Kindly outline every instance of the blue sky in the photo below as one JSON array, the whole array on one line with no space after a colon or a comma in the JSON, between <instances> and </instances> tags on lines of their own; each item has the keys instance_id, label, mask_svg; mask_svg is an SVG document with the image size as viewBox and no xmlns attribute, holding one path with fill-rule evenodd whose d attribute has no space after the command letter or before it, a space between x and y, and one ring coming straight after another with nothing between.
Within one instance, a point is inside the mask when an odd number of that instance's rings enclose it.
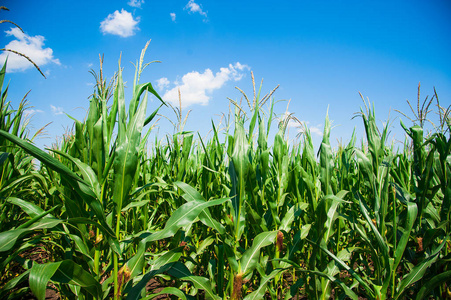
<instances>
[{"instance_id":1,"label":"blue sky","mask_svg":"<svg viewBox=\"0 0 451 300\"><path fill-rule=\"evenodd\" d=\"M117 62L121 54L125 80L132 84L135 67L129 62L136 62L145 43L151 39L145 61L160 60L144 71L140 81L151 81L166 101L177 104L177 91L180 87L184 112L192 110L185 128L205 135L211 127L211 121L219 122L221 113L228 113L229 98L239 101L242 96L235 86L239 87L252 97L252 85L250 70L254 73L257 84L264 78L262 94L281 84L274 96L276 100L288 100L276 103L276 112L281 116L287 110L310 127L315 143L319 143L327 109L334 126L330 139L348 141L354 127L357 127L358 137L363 137L361 119L351 119L363 104L358 91L375 104L377 119L384 123L389 117L393 123L392 138L403 140L403 133L399 125L400 114L393 110L398 109L412 116L406 100L416 104L418 82L421 82L421 99L432 95L435 86L442 106L447 107L451 102L451 2L446 0L416 1L219 1L196 0L164 1L147 0L97 1L37 1L5 0L1 3L11 11L0 11L1 17L19 24L25 33L21 32L8 23L0 24L0 46L20 51L29 56L38 64L46 75L46 80L26 61L9 53L8 74L10 85L8 98L15 108L27 91L32 90L27 98L33 107L32 124L35 130L50 122L47 128L47 138L35 141L39 147L49 146L73 123L63 112L82 120L85 116L94 80L88 70L99 68L99 54L104 54L104 74L111 77L117 69ZM160 138L173 131L172 124L162 118L157 131ZM160 112L175 122L175 115L168 107ZM292 124L289 137L293 139L298 129ZM150 104L149 113L158 104L154 100ZM7 54L1 53L0 61L4 61ZM412 125L404 116L405 124Z\"/></svg>"}]
</instances>

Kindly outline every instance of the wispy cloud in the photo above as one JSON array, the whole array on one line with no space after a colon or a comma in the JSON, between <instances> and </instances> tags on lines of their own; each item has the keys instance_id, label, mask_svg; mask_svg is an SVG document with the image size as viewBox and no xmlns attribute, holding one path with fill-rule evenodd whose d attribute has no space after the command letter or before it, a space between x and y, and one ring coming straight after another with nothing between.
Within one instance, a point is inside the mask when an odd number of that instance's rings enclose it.
<instances>
[{"instance_id":1,"label":"wispy cloud","mask_svg":"<svg viewBox=\"0 0 451 300\"><path fill-rule=\"evenodd\" d=\"M215 74L209 69L206 69L202 74L196 71L190 72L182 76L181 83L177 82L173 82L176 86L165 92L163 99L175 105L178 105L179 97L178 91L180 90L182 101L182 107L186 107L195 104L207 105L210 99L209 95L215 90L219 89L227 82L232 80L234 81L238 81L242 79L244 75L244 71L250 69L249 66L241 64L238 62L234 64L229 64L229 66L225 68L220 68L220 71ZM163 79L162 83L167 83Z\"/></svg>"},{"instance_id":2,"label":"wispy cloud","mask_svg":"<svg viewBox=\"0 0 451 300\"><path fill-rule=\"evenodd\" d=\"M157 86L160 91L163 91L168 85L169 87L170 81L167 79L169 78L164 77L157 80Z\"/></svg>"},{"instance_id":3,"label":"wispy cloud","mask_svg":"<svg viewBox=\"0 0 451 300\"><path fill-rule=\"evenodd\" d=\"M31 116L38 113L43 113L43 111L38 109L26 109L24 112L24 116L26 117Z\"/></svg>"},{"instance_id":4,"label":"wispy cloud","mask_svg":"<svg viewBox=\"0 0 451 300\"><path fill-rule=\"evenodd\" d=\"M60 115L64 113L63 108L61 107L57 107L53 105L50 105L51 110L54 115Z\"/></svg>"},{"instance_id":5,"label":"wispy cloud","mask_svg":"<svg viewBox=\"0 0 451 300\"><path fill-rule=\"evenodd\" d=\"M141 8L142 4L144 4L144 0L130 0L127 4L132 7Z\"/></svg>"},{"instance_id":6,"label":"wispy cloud","mask_svg":"<svg viewBox=\"0 0 451 300\"><path fill-rule=\"evenodd\" d=\"M23 32L17 28L12 28L9 30L5 31L7 36L13 36L15 39L2 48L14 50L27 56L39 66L41 67L50 63L54 63L60 66L60 61L53 56L53 50L50 48L45 48L44 45L45 38L39 35L31 36ZM4 62L8 56L8 65L7 70L8 72L21 71L31 68L34 66L26 59L16 54L9 52L4 52L0 54L0 62Z\"/></svg>"},{"instance_id":7,"label":"wispy cloud","mask_svg":"<svg viewBox=\"0 0 451 300\"><path fill-rule=\"evenodd\" d=\"M321 124L315 125L317 126L312 125L311 126L309 121L301 121L304 125L310 132L311 133L318 136L322 137L323 135L323 128L322 130L323 125ZM301 130L302 132L302 129Z\"/></svg>"},{"instance_id":8,"label":"wispy cloud","mask_svg":"<svg viewBox=\"0 0 451 300\"><path fill-rule=\"evenodd\" d=\"M174 22L176 21L176 14L174 13L170 13L171 20Z\"/></svg>"},{"instance_id":9,"label":"wispy cloud","mask_svg":"<svg viewBox=\"0 0 451 300\"><path fill-rule=\"evenodd\" d=\"M139 28L137 26L139 22L139 16L135 19L130 12L126 11L127 10L122 9L120 13L117 9L114 13L108 15L106 19L101 22L100 28L103 34L110 34L117 35L122 37L126 37L133 36Z\"/></svg>"},{"instance_id":10,"label":"wispy cloud","mask_svg":"<svg viewBox=\"0 0 451 300\"><path fill-rule=\"evenodd\" d=\"M204 11L203 11L202 7L193 0L190 0L187 4L184 9L189 11L191 13L198 13L206 18L207 18L207 13Z\"/></svg>"}]
</instances>

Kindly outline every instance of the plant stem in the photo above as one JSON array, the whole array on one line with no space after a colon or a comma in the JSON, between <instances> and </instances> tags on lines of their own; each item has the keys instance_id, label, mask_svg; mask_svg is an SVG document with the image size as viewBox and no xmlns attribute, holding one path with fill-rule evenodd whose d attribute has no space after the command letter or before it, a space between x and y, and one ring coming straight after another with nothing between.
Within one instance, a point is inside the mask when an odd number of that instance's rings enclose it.
<instances>
[{"instance_id":1,"label":"plant stem","mask_svg":"<svg viewBox=\"0 0 451 300\"><path fill-rule=\"evenodd\" d=\"M114 298L115 300L119 300L120 296L120 294L118 282L118 258L117 253L113 251L114 271L113 269L114 287ZM116 224L116 237L119 241L120 225L121 212L119 209L117 213Z\"/></svg>"}]
</instances>

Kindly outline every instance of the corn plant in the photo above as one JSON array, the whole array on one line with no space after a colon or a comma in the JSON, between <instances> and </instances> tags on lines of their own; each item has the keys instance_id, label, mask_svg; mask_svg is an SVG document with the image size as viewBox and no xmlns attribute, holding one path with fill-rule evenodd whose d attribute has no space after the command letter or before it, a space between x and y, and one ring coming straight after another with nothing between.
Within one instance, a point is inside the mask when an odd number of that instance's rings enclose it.
<instances>
[{"instance_id":1,"label":"corn plant","mask_svg":"<svg viewBox=\"0 0 451 300\"><path fill-rule=\"evenodd\" d=\"M262 97L253 80L253 99L238 88L248 107L230 98L231 108L218 125L213 120L209 139L183 129L189 114L182 115L181 94L178 108L171 107L175 113L174 133L154 140L149 150L151 131L166 104L149 83L140 83L140 77L147 64L143 63L147 43L137 63L131 98L126 109L125 89L120 62L117 73L109 81L103 76L102 62L99 75L92 71L96 81L94 93L90 96L88 113L83 121L73 119L75 127L47 152L34 146L28 137L26 124L23 120L24 102L14 111L6 100L7 88L1 95L0 151L2 220L0 234L0 265L10 273L1 279L0 298L23 297L30 290L39 299L44 299L50 282L62 297L73 299L149 299L172 296L182 299L289 299L297 296L318 299L340 298L401 299L443 298L449 295L450 217L451 142L449 135L449 110L441 107L434 93L441 121L435 132L425 134L423 128L433 100L422 105L426 112L413 121L422 123L408 127L401 123L406 133L404 148L397 152L389 142L389 122L378 128L374 107L366 103L358 115L364 123L365 139L357 146L355 132L347 145L339 145L336 151L331 146L332 123L326 114L323 136L319 151L315 153L311 133L305 125L300 141L291 146L287 139L288 123L296 117L285 114L275 127L277 103L273 97L274 89ZM149 94L161 101L150 115L146 115ZM29 251L45 250L45 259L30 259ZM149 290L149 280L161 283L159 292ZM32 157L42 162L39 171L33 168ZM5 65L0 74L0 84L5 76ZM269 139L271 130L275 132L273 141Z\"/></svg>"}]
</instances>

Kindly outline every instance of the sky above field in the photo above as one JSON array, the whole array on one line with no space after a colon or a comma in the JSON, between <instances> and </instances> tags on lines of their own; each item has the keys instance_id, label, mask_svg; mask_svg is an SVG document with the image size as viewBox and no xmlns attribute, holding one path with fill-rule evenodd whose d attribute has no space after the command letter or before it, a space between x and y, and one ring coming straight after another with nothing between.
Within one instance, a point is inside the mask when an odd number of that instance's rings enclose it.
<instances>
[{"instance_id":1,"label":"sky above field","mask_svg":"<svg viewBox=\"0 0 451 300\"><path fill-rule=\"evenodd\" d=\"M191 110L185 129L207 135L213 122L218 125L222 116L227 116L231 99L239 102L243 95L234 87L239 87L253 100L251 70L258 87L263 78L262 96L280 84L274 95L277 117L292 113L310 128L315 144L320 142L327 110L333 123L331 140L336 146L338 139L347 142L356 126L358 140L363 136L362 120L353 117L363 104L359 91L375 105L377 119L381 124L389 119L392 123L391 139L404 141L403 132L399 126L400 117L408 126L413 124L394 110L400 110L413 119L407 100L416 106L418 85L421 81L421 101L433 95L435 86L441 105L446 107L451 104L451 2L447 0L415 1L216 1L199 0L161 1L152 0L74 1L65 0L41 1L2 0L1 4L10 10L0 10L1 18L17 23L24 32L9 23L0 24L0 47L19 51L30 57L42 70L46 79L26 60L10 53L0 53L2 64L8 55L7 77L10 82L8 99L15 109L26 92L30 106L32 132L51 122L46 128L47 137L36 140L38 147L50 146L56 138L72 128L72 121L66 114L81 120L85 117L95 82L90 70L99 71L99 54L104 55L104 75L110 78L117 69L120 55L127 88L126 97L130 100L136 61L147 41L151 40L144 62L157 60L162 62L149 65L141 76L141 82L150 81L165 101L178 107L180 89L183 115ZM161 139L175 131L173 125L162 117L154 131ZM293 142L300 129L295 122L289 122L289 139ZM178 122L175 113L166 107L159 112L173 122ZM149 103L149 114L158 106L158 100Z\"/></svg>"}]
</instances>

